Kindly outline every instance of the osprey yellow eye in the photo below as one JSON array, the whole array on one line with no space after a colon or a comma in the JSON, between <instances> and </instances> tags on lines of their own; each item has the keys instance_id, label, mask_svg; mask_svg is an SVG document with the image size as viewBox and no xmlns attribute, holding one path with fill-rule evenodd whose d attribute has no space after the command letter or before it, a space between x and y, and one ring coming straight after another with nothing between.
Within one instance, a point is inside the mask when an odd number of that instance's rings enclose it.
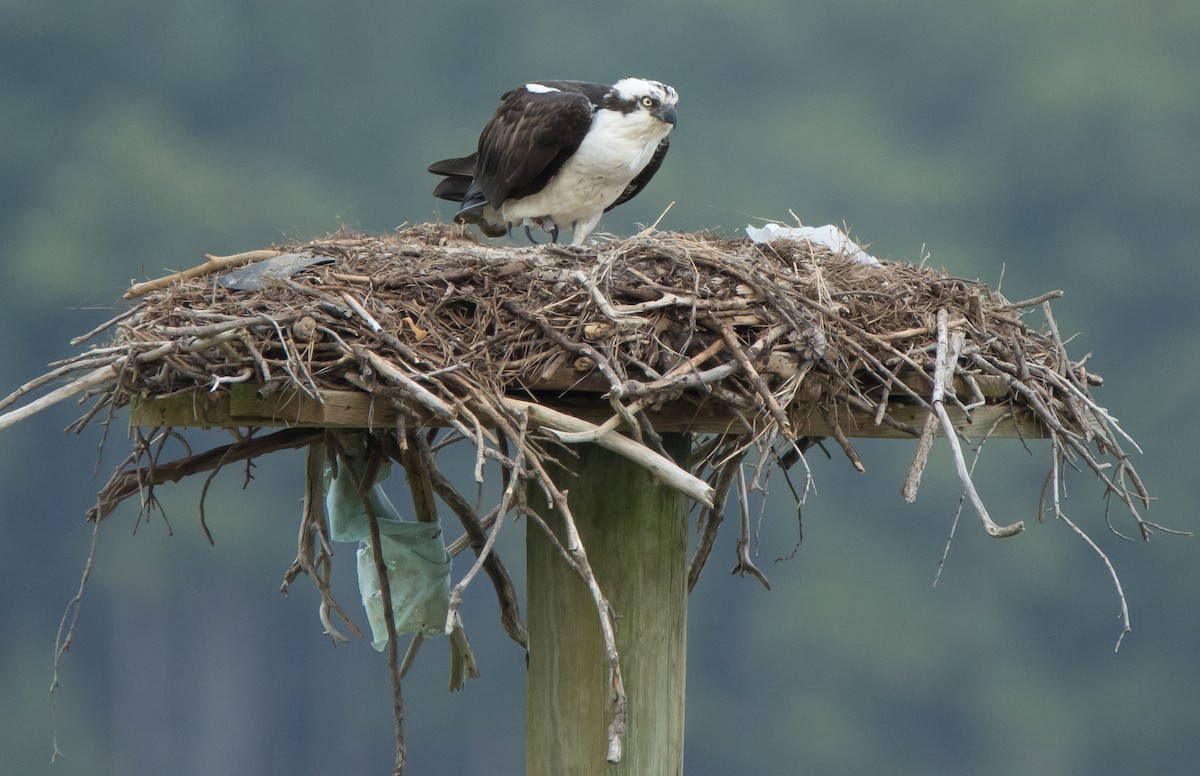
<instances>
[{"instance_id":1,"label":"osprey yellow eye","mask_svg":"<svg viewBox=\"0 0 1200 776\"><path fill-rule=\"evenodd\" d=\"M641 98L641 103L643 107L648 108L654 108L658 101L654 98L649 96L645 96Z\"/></svg>"}]
</instances>

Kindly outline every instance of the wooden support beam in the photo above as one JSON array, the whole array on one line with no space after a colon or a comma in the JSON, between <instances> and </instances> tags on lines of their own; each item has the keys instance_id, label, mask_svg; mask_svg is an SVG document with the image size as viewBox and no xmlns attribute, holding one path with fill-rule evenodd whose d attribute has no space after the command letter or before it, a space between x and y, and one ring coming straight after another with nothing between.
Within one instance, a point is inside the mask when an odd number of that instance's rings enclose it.
<instances>
[{"instance_id":1,"label":"wooden support beam","mask_svg":"<svg viewBox=\"0 0 1200 776\"><path fill-rule=\"evenodd\" d=\"M597 581L615 611L617 644L627 697L628 724L619 765L606 763L608 726L612 720L608 666L594 602L584 583L566 564L543 532L532 524L527 525L529 660L527 676L527 773L532 776L648 774L671 776L682 773L686 650L687 502L678 492L660 485L645 469L595 444L582 444L572 473L554 469L555 485L569 492L568 501ZM545 508L546 497L533 485L528 498L563 543L567 541L561 516ZM690 437L680 434L664 435L664 447L685 466Z\"/></svg>"},{"instance_id":2,"label":"wooden support beam","mask_svg":"<svg viewBox=\"0 0 1200 776\"><path fill-rule=\"evenodd\" d=\"M321 393L321 399L287 388L265 397L259 395L259 385L242 384L215 391L190 390L169 396L135 400L131 404L131 425L145 427L177 426L224 427L277 426L294 427L348 428L392 427L398 415L390 404L376 399L369 393L356 391L330 391Z\"/></svg>"},{"instance_id":3,"label":"wooden support beam","mask_svg":"<svg viewBox=\"0 0 1200 776\"><path fill-rule=\"evenodd\" d=\"M193 390L170 396L133 400L130 425L144 427L266 427L273 426L339 428L393 427L399 415L390 404L359 391L322 391L320 400L288 388L266 397L258 396L258 385L232 385L215 392ZM968 437L980 437L999 421L992 437L1042 438L1048 434L1030 411L1004 402L977 407L968 417L955 405L946 408L953 425ZM737 418L720 405L677 401L647 413L660 433L680 432L709 433L743 431ZM567 395L537 396L539 403L589 422L602 423L613 413L609 405L592 394L579 392ZM888 424L875 424L873 413L843 407L836 410L836 420L847 437L914 439ZM800 436L833 436L828 419L829 409L822 413L816 404L801 404L790 409L795 433ZM918 406L893 400L887 412L897 420L919 430L927 412ZM439 425L430 419L413 418L422 425Z\"/></svg>"}]
</instances>

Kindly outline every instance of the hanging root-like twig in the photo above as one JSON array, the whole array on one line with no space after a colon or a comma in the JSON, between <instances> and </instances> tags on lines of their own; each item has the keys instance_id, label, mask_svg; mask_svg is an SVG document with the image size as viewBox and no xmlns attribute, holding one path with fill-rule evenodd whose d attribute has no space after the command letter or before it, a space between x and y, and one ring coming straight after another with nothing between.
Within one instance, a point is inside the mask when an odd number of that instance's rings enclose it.
<instances>
[{"instance_id":1,"label":"hanging root-like twig","mask_svg":"<svg viewBox=\"0 0 1200 776\"><path fill-rule=\"evenodd\" d=\"M715 469L712 480L715 495L713 505L705 508L696 528L702 533L689 565L687 588L689 593L693 590L712 550L720 524L723 520L725 501L730 488L734 482L749 448L744 448Z\"/></svg>"},{"instance_id":2,"label":"hanging root-like twig","mask_svg":"<svg viewBox=\"0 0 1200 776\"><path fill-rule=\"evenodd\" d=\"M451 592L450 601L445 629L448 635L453 632L462 600L462 593L491 557L493 548L511 504L519 497L523 471L522 458L517 458L513 469L508 474L508 482L503 491L497 511L496 522L482 547L477 549L477 558L469 570L454 587ZM527 426L523 418L519 424L519 436L516 442L517 449L524 449Z\"/></svg>"},{"instance_id":3,"label":"hanging root-like twig","mask_svg":"<svg viewBox=\"0 0 1200 776\"><path fill-rule=\"evenodd\" d=\"M957 473L967 495L989 535L1000 538L1013 536L1025 529L1022 521L1006 526L1000 526L993 522L976 489L966 464L956 431L945 409L945 398L962 346L961 332L956 331L952 336L947 333L947 312L943 309L937 313L938 336L937 361L931 405L941 422L945 434L951 446Z\"/></svg>"},{"instance_id":4,"label":"hanging root-like twig","mask_svg":"<svg viewBox=\"0 0 1200 776\"><path fill-rule=\"evenodd\" d=\"M958 501L941 558L940 557L931 587L936 587L946 563L957 528L958 522L967 498L965 490ZM1000 418L995 421L992 426L980 441L976 447L969 470L969 475L974 476L974 471L986 443L1004 419Z\"/></svg>"},{"instance_id":5,"label":"hanging root-like twig","mask_svg":"<svg viewBox=\"0 0 1200 776\"><path fill-rule=\"evenodd\" d=\"M1066 460L1066 452L1061 445L1059 437L1055 434L1052 438L1055 457L1055 462L1050 474L1050 488L1054 516L1065 523L1077 535L1101 558L1112 580L1118 596L1122 629L1116 640L1114 651L1118 651L1125 635L1131 631L1130 615L1124 591L1118 575L1108 556L1091 538L1087 533L1066 516L1061 507L1060 496L1061 492L1060 472Z\"/></svg>"},{"instance_id":6,"label":"hanging root-like twig","mask_svg":"<svg viewBox=\"0 0 1200 776\"><path fill-rule=\"evenodd\" d=\"M247 437L236 442L166 463L151 462L145 465L119 469L99 492L96 505L87 511L88 520L100 520L108 516L121 502L144 489L179 480L190 475L213 470L226 463L249 460L275 451L305 447L322 439L324 434L323 430L298 428L282 430L260 437ZM129 463L137 463L136 458Z\"/></svg>"},{"instance_id":7,"label":"hanging root-like twig","mask_svg":"<svg viewBox=\"0 0 1200 776\"><path fill-rule=\"evenodd\" d=\"M744 470L739 466L736 471L736 480L738 488L738 502L740 514L740 533L736 548L737 554L737 561L731 572L733 574L751 574L769 591L771 586L765 576L750 559L750 515Z\"/></svg>"},{"instance_id":8,"label":"hanging root-like twig","mask_svg":"<svg viewBox=\"0 0 1200 776\"><path fill-rule=\"evenodd\" d=\"M388 661L392 687L392 698L395 723L395 776L402 776L406 755L404 731L404 713L399 656L398 637L387 565L384 559L380 529L370 494L385 453L379 441L373 436L368 436L367 461L358 490L368 521L375 570L379 580L388 644Z\"/></svg>"},{"instance_id":9,"label":"hanging root-like twig","mask_svg":"<svg viewBox=\"0 0 1200 776\"><path fill-rule=\"evenodd\" d=\"M474 509L441 472L431 468L431 477L434 491L459 519L465 532L461 540L451 545L449 549L452 555L457 554L457 547L470 546L478 557L483 557L483 567L490 577L497 595L500 620L510 638L524 648L528 648L528 633L521 619L515 587L507 570L494 550L483 556L483 549L490 537L485 531L499 519L499 509L494 509L486 518L480 519Z\"/></svg>"},{"instance_id":10,"label":"hanging root-like twig","mask_svg":"<svg viewBox=\"0 0 1200 776\"><path fill-rule=\"evenodd\" d=\"M290 585L300 573L306 573L313 580L321 597L319 616L326 633L336 643L349 641L332 622L331 612L336 613L356 637L362 638L363 634L333 597L330 582L332 551L329 542L327 517L324 504L323 469L327 455L325 444L318 442L308 446L306 456L303 512L299 534L297 556L285 574L280 590L285 596Z\"/></svg>"},{"instance_id":11,"label":"hanging root-like twig","mask_svg":"<svg viewBox=\"0 0 1200 776\"><path fill-rule=\"evenodd\" d=\"M90 547L76 594L68 603L64 610L56 636L54 653L53 674L50 688L52 720L52 761L63 756L58 740L57 694L61 676L61 663L72 642L81 609L83 598L95 564L100 526L98 520L93 527Z\"/></svg>"}]
</instances>

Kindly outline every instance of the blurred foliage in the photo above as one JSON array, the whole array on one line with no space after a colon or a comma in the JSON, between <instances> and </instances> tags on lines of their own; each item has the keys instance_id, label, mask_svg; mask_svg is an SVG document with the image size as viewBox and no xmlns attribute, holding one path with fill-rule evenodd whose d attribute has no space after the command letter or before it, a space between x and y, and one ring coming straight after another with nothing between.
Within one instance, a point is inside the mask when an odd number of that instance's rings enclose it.
<instances>
[{"instance_id":1,"label":"blurred foliage","mask_svg":"<svg viewBox=\"0 0 1200 776\"><path fill-rule=\"evenodd\" d=\"M677 86L683 100L670 158L646 193L606 217L600 228L624 234L665 214L662 229L735 231L756 218L845 223L879 255L931 263L1002 286L1012 299L1064 288L1056 315L1075 352L1108 380L1099 395L1147 451L1139 467L1159 499L1151 518L1191 529L1198 486L1189 464L1195 421L1174 414L1194 396L1200 349L1195 313L1200 200L1200 6L1189 0L948 3L628 0L573 6L539 0L512 3L106 2L0 0L0 280L9 293L0 314L9 389L71 350L66 341L112 314L128 281L199 262L203 252L228 253L348 226L375 231L448 214L429 195L428 161L469 151L501 92L530 78L652 76ZM814 459L818 490L804 510L805 540L791 560L796 518L779 481L762 516L762 558L774 591L723 575L733 544L726 535L691 601L688 773L1163 773L1187 771L1200 757L1190 728L1199 687L1196 541L1162 537L1144 547L1106 533L1099 490L1085 477L1073 477L1068 511L1113 556L1132 606L1134 631L1114 657L1116 599L1100 560L1062 525L1035 523L1045 446L995 441L984 451L984 495L995 513L1026 519L1030 531L1004 543L986 538L966 512L938 588L929 589L958 495L952 476L931 471L917 506L904 506L897 495L912 446L864 442L865 480L839 460ZM275 592L292 555L301 488L299 459L283 456L260 467L244 492L239 471L219 475L207 506L218 544L209 549L195 523L198 484L162 489L168 515L139 524L129 507L102 529L97 567L57 702L65 759L53 773L381 772L389 763L391 727L385 664L364 642L329 651L305 579L283 600ZM0 682L6 771L50 773L50 655L61 609L75 592L91 535L80 519L94 492L96 429L78 438L59 434L77 408L57 408L1 435L0 549ZM503 636L482 582L465 612L485 676L454 697L444 693L445 645L427 645L407 690L412 772L521 772L522 655ZM356 612L352 553L337 557L341 600ZM115 418L100 478L124 455L123 418ZM518 571L522 545L516 530L500 547Z\"/></svg>"}]
</instances>

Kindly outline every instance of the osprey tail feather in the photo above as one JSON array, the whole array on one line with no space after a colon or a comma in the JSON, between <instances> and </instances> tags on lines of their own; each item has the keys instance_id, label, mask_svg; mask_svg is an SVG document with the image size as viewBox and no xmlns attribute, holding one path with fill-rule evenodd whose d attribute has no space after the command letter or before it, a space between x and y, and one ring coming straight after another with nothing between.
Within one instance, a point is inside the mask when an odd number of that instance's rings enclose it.
<instances>
[{"instance_id":1,"label":"osprey tail feather","mask_svg":"<svg viewBox=\"0 0 1200 776\"><path fill-rule=\"evenodd\" d=\"M435 162L427 168L430 173L445 176L436 186L433 193L436 198L462 203L454 218L456 223L476 224L485 235L492 237L503 236L507 231L508 225L501 222L499 214L489 204L483 193L474 183L473 178L476 162L476 153L468 156L446 159Z\"/></svg>"}]
</instances>

